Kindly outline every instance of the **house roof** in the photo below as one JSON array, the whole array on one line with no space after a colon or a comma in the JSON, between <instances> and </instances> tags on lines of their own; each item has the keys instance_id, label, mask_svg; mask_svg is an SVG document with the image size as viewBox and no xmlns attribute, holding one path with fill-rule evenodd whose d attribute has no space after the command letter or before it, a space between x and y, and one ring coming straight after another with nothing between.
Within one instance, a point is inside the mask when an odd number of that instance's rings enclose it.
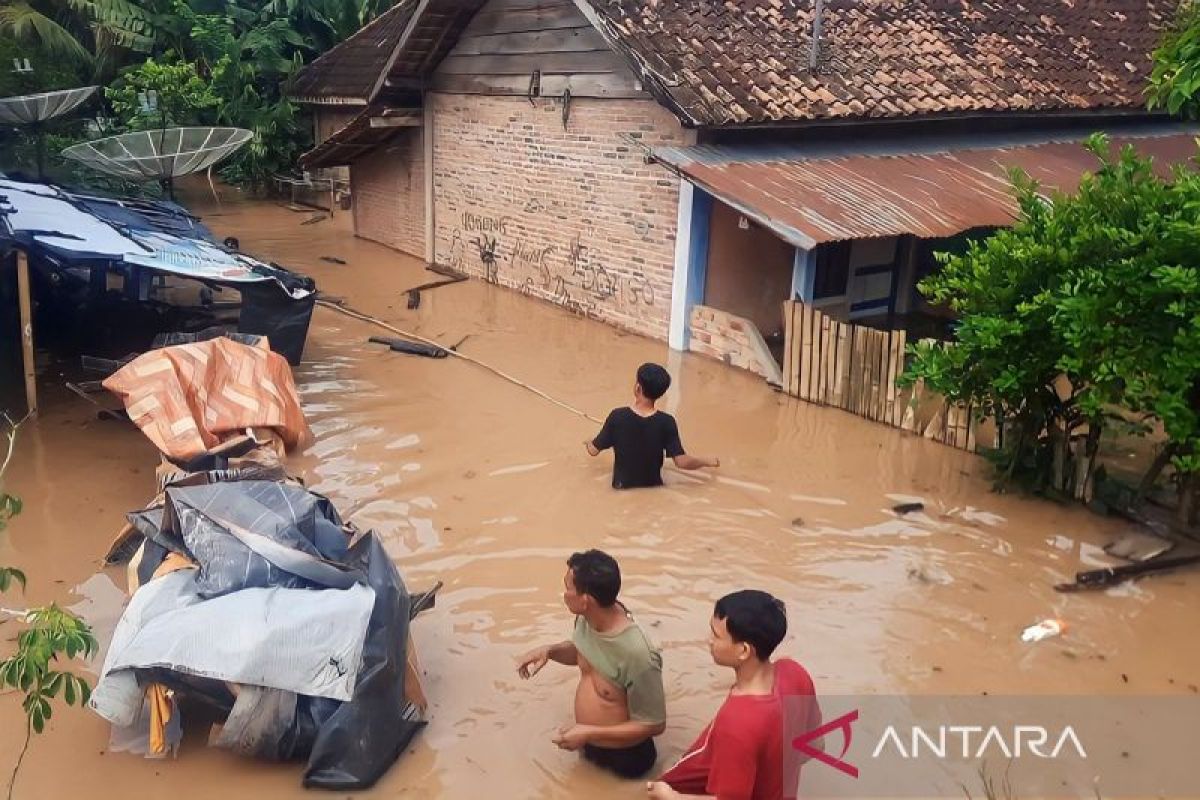
<instances>
[{"instance_id":1,"label":"house roof","mask_svg":"<svg viewBox=\"0 0 1200 800\"><path fill-rule=\"evenodd\" d=\"M1173 0L827 0L816 70L810 69L814 0L589 0L597 22L613 46L638 65L649 88L688 123L708 126L817 119L890 118L973 112L1020 112L1142 108L1151 52L1178 4Z\"/></svg>"},{"instance_id":2,"label":"house roof","mask_svg":"<svg viewBox=\"0 0 1200 800\"><path fill-rule=\"evenodd\" d=\"M420 109L399 110L376 104L368 107L332 134L324 141L300 156L300 165L306 169L347 165L387 142L403 129L386 125L378 126L372 124L372 119L384 119L398 112L419 115Z\"/></svg>"},{"instance_id":3,"label":"house roof","mask_svg":"<svg viewBox=\"0 0 1200 800\"><path fill-rule=\"evenodd\" d=\"M879 146L865 152L791 146L703 146L656 149L653 158L797 247L808 249L825 242L907 234L931 238L949 236L974 227L1011 225L1019 210L1007 171L1021 167L1047 190L1074 191L1084 173L1096 170L1098 163L1076 133L1037 139L1009 136L953 142L911 141ZM1176 165L1188 164L1197 154L1196 126L1162 125L1148 128L1114 131L1109 143L1114 150L1128 144L1141 154L1153 157L1156 171L1165 178Z\"/></svg>"},{"instance_id":4,"label":"house roof","mask_svg":"<svg viewBox=\"0 0 1200 800\"><path fill-rule=\"evenodd\" d=\"M892 119L955 114L1142 110L1151 53L1179 0L826 0L815 69L811 65L815 0L575 0L576 4L627 62L649 90L688 125L717 126L863 118ZM400 4L303 70L292 95L307 103L374 102L387 87L415 89L436 67L485 0L402 0Z\"/></svg>"},{"instance_id":5,"label":"house roof","mask_svg":"<svg viewBox=\"0 0 1200 800\"><path fill-rule=\"evenodd\" d=\"M401 0L395 6L369 23L352 36L325 53L300 71L290 93L297 102L325 105L366 105L378 78L419 4L418 0Z\"/></svg>"}]
</instances>

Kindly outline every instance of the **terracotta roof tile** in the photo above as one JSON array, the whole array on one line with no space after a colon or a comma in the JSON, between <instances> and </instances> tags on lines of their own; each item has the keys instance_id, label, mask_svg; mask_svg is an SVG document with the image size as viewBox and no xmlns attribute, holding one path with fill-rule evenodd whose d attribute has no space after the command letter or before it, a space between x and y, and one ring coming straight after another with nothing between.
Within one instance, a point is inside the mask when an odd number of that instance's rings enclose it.
<instances>
[{"instance_id":1,"label":"terracotta roof tile","mask_svg":"<svg viewBox=\"0 0 1200 800\"><path fill-rule=\"evenodd\" d=\"M664 68L646 84L695 124L753 123L795 119L863 116L886 117L967 110L1056 110L1142 107L1150 53L1177 3L1173 0L1029 0L1022 2L987 0L827 0L818 71L808 69L814 0L590 0L610 38L638 64L653 55Z\"/></svg>"}]
</instances>

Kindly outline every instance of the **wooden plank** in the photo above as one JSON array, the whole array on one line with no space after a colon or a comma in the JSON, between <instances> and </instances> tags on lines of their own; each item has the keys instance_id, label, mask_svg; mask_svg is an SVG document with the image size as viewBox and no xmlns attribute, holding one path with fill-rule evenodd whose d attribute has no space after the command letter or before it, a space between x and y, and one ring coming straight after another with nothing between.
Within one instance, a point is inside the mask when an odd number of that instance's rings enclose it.
<instances>
[{"instance_id":1,"label":"wooden plank","mask_svg":"<svg viewBox=\"0 0 1200 800\"><path fill-rule=\"evenodd\" d=\"M862 416L868 419L873 419L874 403L876 398L877 382L877 373L878 351L876 333L873 329L864 326L864 346L865 350L864 369L864 384L865 390L863 399Z\"/></svg>"},{"instance_id":2,"label":"wooden plank","mask_svg":"<svg viewBox=\"0 0 1200 800\"><path fill-rule=\"evenodd\" d=\"M811 322L813 309L805 303L802 307L800 329L801 327L801 343L799 369L799 391L798 395L801 399L806 401L810 400L809 387L810 365L812 344L811 339Z\"/></svg>"},{"instance_id":3,"label":"wooden plank","mask_svg":"<svg viewBox=\"0 0 1200 800\"><path fill-rule=\"evenodd\" d=\"M973 412L973 408L968 406L968 427L966 449L968 452L975 453L978 447L977 442L977 433L978 423Z\"/></svg>"},{"instance_id":4,"label":"wooden plank","mask_svg":"<svg viewBox=\"0 0 1200 800\"><path fill-rule=\"evenodd\" d=\"M535 31L577 25L586 20L570 0L494 0L478 12L464 31L464 35L477 36L504 33Z\"/></svg>"},{"instance_id":5,"label":"wooden plank","mask_svg":"<svg viewBox=\"0 0 1200 800\"><path fill-rule=\"evenodd\" d=\"M821 337L821 348L818 367L819 375L818 399L823 404L828 405L831 382L831 375L830 366L832 359L831 352L832 319L820 313Z\"/></svg>"},{"instance_id":6,"label":"wooden plank","mask_svg":"<svg viewBox=\"0 0 1200 800\"><path fill-rule=\"evenodd\" d=\"M835 403L837 407L843 409L847 407L849 391L850 354L849 325L838 321L837 326L837 344L838 350L836 360L836 372Z\"/></svg>"},{"instance_id":7,"label":"wooden plank","mask_svg":"<svg viewBox=\"0 0 1200 800\"><path fill-rule=\"evenodd\" d=\"M513 55L449 56L442 61L436 70L438 75L519 75L528 77L533 71L540 71L544 74L604 74L620 72L627 69L612 50L574 53L544 53Z\"/></svg>"},{"instance_id":8,"label":"wooden plank","mask_svg":"<svg viewBox=\"0 0 1200 800\"><path fill-rule=\"evenodd\" d=\"M907 333L903 330L895 331L895 355L893 363L892 388L894 393L892 403L890 425L899 426L903 413L903 394L895 384L904 371Z\"/></svg>"},{"instance_id":9,"label":"wooden plank","mask_svg":"<svg viewBox=\"0 0 1200 800\"><path fill-rule=\"evenodd\" d=\"M876 340L877 354L875 362L874 399L872 410L872 420L883 421L887 393L886 386L889 350L889 339L887 331L874 331Z\"/></svg>"},{"instance_id":10,"label":"wooden plank","mask_svg":"<svg viewBox=\"0 0 1200 800\"><path fill-rule=\"evenodd\" d=\"M818 391L819 385L820 331L820 319L823 315L816 309L810 306L809 323L807 334L810 344L808 350L809 357L807 366L809 387L809 394L808 401L813 402L820 402Z\"/></svg>"},{"instance_id":11,"label":"wooden plank","mask_svg":"<svg viewBox=\"0 0 1200 800\"><path fill-rule=\"evenodd\" d=\"M796 397L800 396L799 384L803 341L802 332L803 304L796 302L793 312L793 331L791 343L794 355L792 373L790 377L791 387L790 394Z\"/></svg>"},{"instance_id":12,"label":"wooden plank","mask_svg":"<svg viewBox=\"0 0 1200 800\"><path fill-rule=\"evenodd\" d=\"M30 275L27 254L19 249L16 254L17 258L17 272L18 296L25 390L27 409L30 415L36 416L38 412L38 404L36 380L35 350L34 346Z\"/></svg>"},{"instance_id":13,"label":"wooden plank","mask_svg":"<svg viewBox=\"0 0 1200 800\"><path fill-rule=\"evenodd\" d=\"M849 401L847 410L857 415L861 413L862 366L863 362L862 341L862 330L860 326L850 324L850 346L851 364L849 382Z\"/></svg>"},{"instance_id":14,"label":"wooden plank","mask_svg":"<svg viewBox=\"0 0 1200 800\"><path fill-rule=\"evenodd\" d=\"M871 343L871 396L868 411L868 417L873 420L878 421L881 404L880 399L883 390L883 380L881 362L885 350L886 338L884 333L875 329L870 329Z\"/></svg>"},{"instance_id":15,"label":"wooden plank","mask_svg":"<svg viewBox=\"0 0 1200 800\"><path fill-rule=\"evenodd\" d=\"M632 73L625 71L620 73L577 75L543 75L541 82L541 97L561 97L569 88L573 98L635 99L648 97ZM499 96L527 96L529 90L530 74L477 76L463 75L434 75L431 88L435 91L452 94L465 94Z\"/></svg>"},{"instance_id":16,"label":"wooden plank","mask_svg":"<svg viewBox=\"0 0 1200 800\"><path fill-rule=\"evenodd\" d=\"M532 31L470 36L462 37L448 56L495 55L512 55L565 52L612 52L600 33L580 16L578 26L549 28Z\"/></svg>"},{"instance_id":17,"label":"wooden plank","mask_svg":"<svg viewBox=\"0 0 1200 800\"><path fill-rule=\"evenodd\" d=\"M782 305L784 324L784 352L783 375L783 388L786 393L792 394L791 385L794 369L794 359L795 355L792 342L793 336L795 303L791 301L784 301Z\"/></svg>"},{"instance_id":18,"label":"wooden plank","mask_svg":"<svg viewBox=\"0 0 1200 800\"><path fill-rule=\"evenodd\" d=\"M889 330L884 333L883 344L883 354L881 360L881 370L880 422L891 425L892 411L895 400L896 390L893 376L894 362L894 346L895 332Z\"/></svg>"}]
</instances>

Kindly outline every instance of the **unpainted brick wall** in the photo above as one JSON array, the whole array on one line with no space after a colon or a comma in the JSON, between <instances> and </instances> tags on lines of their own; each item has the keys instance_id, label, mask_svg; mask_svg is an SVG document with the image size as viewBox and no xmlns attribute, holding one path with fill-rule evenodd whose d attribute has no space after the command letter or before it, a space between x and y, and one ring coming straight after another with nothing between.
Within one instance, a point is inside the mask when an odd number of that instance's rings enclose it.
<instances>
[{"instance_id":1,"label":"unpainted brick wall","mask_svg":"<svg viewBox=\"0 0 1200 800\"><path fill-rule=\"evenodd\" d=\"M780 377L780 368L766 348L751 321L721 310L697 304L691 311L689 350L721 360L730 365L750 371L772 381L778 381Z\"/></svg>"},{"instance_id":2,"label":"unpainted brick wall","mask_svg":"<svg viewBox=\"0 0 1200 800\"><path fill-rule=\"evenodd\" d=\"M434 160L436 244L438 262L635 332L665 340L669 322L679 180L660 166L645 163L643 147L683 144L684 132L676 118L652 100L578 99L571 102L566 127L560 98L539 98L533 106L526 98L438 94L428 96L434 115Z\"/></svg>"},{"instance_id":3,"label":"unpainted brick wall","mask_svg":"<svg viewBox=\"0 0 1200 800\"><path fill-rule=\"evenodd\" d=\"M355 233L360 236L422 258L425 252L425 223L424 160L421 129L405 129L390 141L354 163L351 168L351 186L354 199Z\"/></svg>"}]
</instances>

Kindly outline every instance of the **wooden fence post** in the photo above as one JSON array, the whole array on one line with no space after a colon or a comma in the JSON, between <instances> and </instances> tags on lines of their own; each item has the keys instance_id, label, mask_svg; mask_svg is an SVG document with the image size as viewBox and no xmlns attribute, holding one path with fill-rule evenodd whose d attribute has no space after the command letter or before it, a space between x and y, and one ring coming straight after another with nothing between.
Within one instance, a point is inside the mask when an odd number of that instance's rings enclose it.
<instances>
[{"instance_id":1,"label":"wooden fence post","mask_svg":"<svg viewBox=\"0 0 1200 800\"><path fill-rule=\"evenodd\" d=\"M19 307L26 400L30 415L36 416L38 408L34 354L33 329L30 277L27 253L17 249L17 267Z\"/></svg>"}]
</instances>

